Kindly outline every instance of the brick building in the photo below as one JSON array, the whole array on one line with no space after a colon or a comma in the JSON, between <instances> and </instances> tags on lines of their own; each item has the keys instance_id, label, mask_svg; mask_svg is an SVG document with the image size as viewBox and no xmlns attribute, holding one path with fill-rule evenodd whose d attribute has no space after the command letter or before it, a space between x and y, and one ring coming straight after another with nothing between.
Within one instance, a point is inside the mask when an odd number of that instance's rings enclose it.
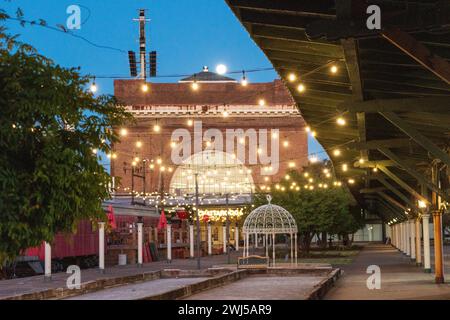
<instances>
[{"instance_id":1,"label":"brick building","mask_svg":"<svg viewBox=\"0 0 450 320\"><path fill-rule=\"evenodd\" d=\"M114 84L115 95L119 101L134 117L136 121L125 128L116 128L122 132L121 142L114 146L114 156L111 162L111 174L121 179L121 184L116 186L119 193L129 193L132 188L131 174L133 166L138 174L145 175L145 190L142 179L134 179L134 191L147 193L164 191L175 195L192 194L194 190L194 174L198 173L199 188L201 194L248 193L253 192L258 186L263 188L271 182L280 180L289 168L300 168L308 163L308 148L304 122L284 84L279 80L267 83L250 83L243 85L235 80L209 71L205 66L203 71L176 83L146 83L142 80L116 80Z\"/></svg>"}]
</instances>

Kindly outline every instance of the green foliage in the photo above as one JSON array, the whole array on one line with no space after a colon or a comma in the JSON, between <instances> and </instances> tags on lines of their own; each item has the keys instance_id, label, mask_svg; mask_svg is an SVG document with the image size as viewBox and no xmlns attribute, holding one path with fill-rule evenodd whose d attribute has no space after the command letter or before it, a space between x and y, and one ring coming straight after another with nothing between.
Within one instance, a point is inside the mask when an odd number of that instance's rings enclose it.
<instances>
[{"instance_id":1,"label":"green foliage","mask_svg":"<svg viewBox=\"0 0 450 320\"><path fill-rule=\"evenodd\" d=\"M314 164L305 171L307 176L296 171L289 172L288 177L289 178L270 186L270 192L273 198L272 203L282 206L292 214L296 221L298 228L300 241L303 248L308 252L310 243L314 235L324 233L343 235L351 234L357 231L361 226L361 222L357 220L355 215L350 211L350 196L348 192L345 188L335 185L331 175L331 169L321 164ZM255 205L258 206L266 203L265 195L267 191L261 190L255 197ZM323 172L324 168L329 171Z\"/></svg>"},{"instance_id":2,"label":"green foliage","mask_svg":"<svg viewBox=\"0 0 450 320\"><path fill-rule=\"evenodd\" d=\"M27 45L21 45L1 29L0 34L0 218L0 264L12 258L27 248L40 245L43 240L51 242L57 232L72 232L80 219L104 219L104 214L101 205L102 201L109 197L108 186L112 179L93 153L93 148L106 153L110 152L110 145L119 139L112 128L123 124L129 117L125 110L116 106L114 98L107 96L95 97L85 89L90 79L80 75L76 69L66 69L39 55Z\"/></svg>"}]
</instances>

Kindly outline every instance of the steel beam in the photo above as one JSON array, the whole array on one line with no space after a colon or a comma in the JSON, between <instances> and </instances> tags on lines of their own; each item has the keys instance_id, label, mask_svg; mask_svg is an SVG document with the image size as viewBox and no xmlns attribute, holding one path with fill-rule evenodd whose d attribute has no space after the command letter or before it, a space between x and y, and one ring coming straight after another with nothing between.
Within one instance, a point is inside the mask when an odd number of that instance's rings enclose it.
<instances>
[{"instance_id":1,"label":"steel beam","mask_svg":"<svg viewBox=\"0 0 450 320\"><path fill-rule=\"evenodd\" d=\"M446 193L421 174L416 171L415 169L408 165L390 150L385 148L380 148L379 151L389 158L395 162L401 167L407 171L407 172L421 183L425 184L428 188L437 193L442 197L447 200L448 198Z\"/></svg>"},{"instance_id":2,"label":"steel beam","mask_svg":"<svg viewBox=\"0 0 450 320\"><path fill-rule=\"evenodd\" d=\"M377 149L381 147L393 148L400 147L408 147L412 144L410 139L386 139L384 140L374 140L363 142L354 142L347 144L347 147L351 149L360 150L370 150Z\"/></svg>"},{"instance_id":3,"label":"steel beam","mask_svg":"<svg viewBox=\"0 0 450 320\"><path fill-rule=\"evenodd\" d=\"M448 84L450 84L450 64L444 59L434 54L424 45L418 41L408 33L396 28L387 28L382 31L381 35L391 43L431 72Z\"/></svg>"},{"instance_id":4,"label":"steel beam","mask_svg":"<svg viewBox=\"0 0 450 320\"><path fill-rule=\"evenodd\" d=\"M443 162L448 166L450 166L450 156L438 147L430 140L415 129L393 112L380 112L381 115L411 138L412 139L421 146Z\"/></svg>"}]
</instances>

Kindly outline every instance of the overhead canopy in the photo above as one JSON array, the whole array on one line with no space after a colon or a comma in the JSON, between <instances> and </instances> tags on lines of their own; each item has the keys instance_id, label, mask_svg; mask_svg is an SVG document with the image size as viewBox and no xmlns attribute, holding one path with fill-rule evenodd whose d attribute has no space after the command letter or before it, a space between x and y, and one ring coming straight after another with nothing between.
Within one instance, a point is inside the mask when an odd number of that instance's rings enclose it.
<instances>
[{"instance_id":1,"label":"overhead canopy","mask_svg":"<svg viewBox=\"0 0 450 320\"><path fill-rule=\"evenodd\" d=\"M366 23L367 17L367 1L299 0L225 0L256 43L264 52L288 87L304 118L332 159L338 176L345 182L354 179L356 183L348 185L355 197L362 206L379 214L386 221L403 216L408 209L417 210L418 199L430 203L429 194L433 191L448 200L448 169L450 165L449 149L450 145L450 27L450 2L433 0L415 1L368 1L379 6L382 13L381 30L368 30ZM431 166L439 161L440 178L432 183ZM342 116L348 124L341 126L335 120ZM295 73L299 79L288 81L290 73ZM298 92L299 83L304 84L305 90ZM332 65L337 67L337 73L329 72ZM348 171L342 170L342 164L348 164ZM342 152L339 156L333 156L336 149Z\"/></svg>"}]
</instances>

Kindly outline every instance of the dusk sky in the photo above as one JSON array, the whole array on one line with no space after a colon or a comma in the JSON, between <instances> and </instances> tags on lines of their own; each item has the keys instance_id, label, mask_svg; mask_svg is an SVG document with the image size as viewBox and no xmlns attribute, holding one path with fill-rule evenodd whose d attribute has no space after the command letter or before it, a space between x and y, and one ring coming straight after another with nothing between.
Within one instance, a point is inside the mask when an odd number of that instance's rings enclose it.
<instances>
[{"instance_id":1,"label":"dusk sky","mask_svg":"<svg viewBox=\"0 0 450 320\"><path fill-rule=\"evenodd\" d=\"M110 1L102 0L94 1L42 0L38 1L20 0L2 1L2 7L13 17L18 6L24 11L26 20L44 19L49 26L66 25L66 21L69 16L66 12L68 6L75 4L82 8L81 19L83 23L81 29L72 31L75 35L83 37L96 45L112 47L118 50L98 48L79 38L38 26L21 27L17 21L8 21L7 26L11 33L21 34L21 40L31 44L43 54L53 59L57 63L65 67L81 66L81 73L99 76L112 76L129 77L127 50L138 51L138 23L132 20L138 17L138 9L143 8L147 9L147 18L151 19L150 25L147 29L147 50L158 50L158 76L187 75L201 71L203 66L209 66L213 71L218 64L225 64L229 71L245 70L271 67L270 62L256 45L223 0L118 0ZM249 81L258 82L272 81L278 76L274 70L247 74ZM99 93L113 94L113 79L97 79ZM310 138L310 153L320 152L323 148ZM166 77L152 80L159 82L177 82L179 77ZM319 153L319 158L325 157L325 153Z\"/></svg>"}]
</instances>

